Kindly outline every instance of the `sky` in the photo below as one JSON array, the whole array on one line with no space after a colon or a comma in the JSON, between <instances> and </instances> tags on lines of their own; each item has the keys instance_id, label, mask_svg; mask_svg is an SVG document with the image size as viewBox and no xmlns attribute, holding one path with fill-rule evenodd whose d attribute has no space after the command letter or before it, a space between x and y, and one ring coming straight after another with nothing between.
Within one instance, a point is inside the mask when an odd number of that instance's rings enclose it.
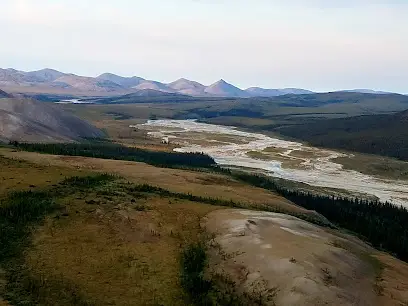
<instances>
[{"instance_id":1,"label":"sky","mask_svg":"<svg viewBox=\"0 0 408 306\"><path fill-rule=\"evenodd\" d=\"M408 0L338 0L109 0L0 0L0 67L17 69L26 71L50 68L81 75L94 76L107 72L128 76L135 75L164 82L170 82L182 77L198 81L208 86L221 78L242 88L257 86L267 88L295 87L321 91L362 88L408 93Z\"/></svg>"}]
</instances>

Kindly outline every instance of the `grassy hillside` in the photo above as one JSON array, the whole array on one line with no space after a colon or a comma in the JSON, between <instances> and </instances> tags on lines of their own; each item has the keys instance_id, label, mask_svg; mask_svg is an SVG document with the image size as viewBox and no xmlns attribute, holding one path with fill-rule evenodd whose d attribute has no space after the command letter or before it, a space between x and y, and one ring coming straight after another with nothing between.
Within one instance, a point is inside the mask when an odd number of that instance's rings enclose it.
<instances>
[{"instance_id":1,"label":"grassy hillside","mask_svg":"<svg viewBox=\"0 0 408 306\"><path fill-rule=\"evenodd\" d=\"M3 298L13 305L184 305L189 304L189 295L182 287L180 261L184 248L202 240L204 233L200 226L201 219L209 212L224 206L233 206L257 209L280 209L301 213L308 212L273 194L218 175L159 168L142 164L112 160L84 159L81 167L73 158L43 156L35 153L13 152L2 148L2 154L16 154L13 159L0 156L1 171L0 200L0 236L2 248L0 254L0 305ZM94 171L109 171L125 177L100 174ZM18 159L28 155L30 162ZM99 167L93 163L100 161Z\"/></svg>"},{"instance_id":2,"label":"grassy hillside","mask_svg":"<svg viewBox=\"0 0 408 306\"><path fill-rule=\"evenodd\" d=\"M362 116L347 118L327 120L321 120L314 123L281 128L277 131L285 135L304 140L314 145L333 148L348 150L393 157L403 160L408 160L408 111L404 111L393 115L382 115Z\"/></svg>"},{"instance_id":3,"label":"grassy hillside","mask_svg":"<svg viewBox=\"0 0 408 306\"><path fill-rule=\"evenodd\" d=\"M209 239L200 225L209 212L227 207L283 212L316 222L318 215L292 203L265 188L275 190L277 186L270 182L251 176L244 176L233 178L224 175L157 167L135 162L68 156L59 156L15 151L2 147L0 158L2 170L0 177L4 183L0 185L0 222L2 245L0 264L4 272L0 277L0 297L15 305L27 304L54 305L183 305L217 299L220 305L226 305L226 301L243 302L247 305L256 303L259 298L248 293L240 297L240 292L235 290L227 275L216 275L216 279L202 278L206 268L205 248L200 244ZM376 285L388 301L399 298L401 293L388 285L395 276L396 261L387 255L387 267L379 269L376 275L383 277ZM398 280L402 289L405 282L403 266L398 272ZM296 202L304 197L300 194L289 193ZM314 198L311 203L322 203L323 198ZM247 181L262 188L252 187L241 181ZM369 252L364 260L373 260ZM200 290L195 290L198 285L203 285ZM349 213L343 204L343 212Z\"/></svg>"}]
</instances>

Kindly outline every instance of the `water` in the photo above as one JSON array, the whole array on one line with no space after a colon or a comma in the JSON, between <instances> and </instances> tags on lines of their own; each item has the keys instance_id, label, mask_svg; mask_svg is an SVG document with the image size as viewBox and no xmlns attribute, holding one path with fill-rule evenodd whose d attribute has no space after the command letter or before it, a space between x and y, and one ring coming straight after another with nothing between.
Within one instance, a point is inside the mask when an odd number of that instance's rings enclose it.
<instances>
[{"instance_id":1,"label":"water","mask_svg":"<svg viewBox=\"0 0 408 306\"><path fill-rule=\"evenodd\" d=\"M180 148L174 149L179 152L203 152L211 156L219 165L245 167L265 171L271 176L308 184L313 186L343 189L358 193L363 193L375 196L381 200L408 207L408 182L384 179L363 174L356 171L346 170L339 164L334 161L335 158L346 155L335 151L315 148L297 142L282 140L261 134L241 131L231 127L201 123L191 120L152 120L138 127L148 130L153 137L168 137L177 143L178 137L182 143ZM248 156L248 152L255 151L259 152L270 147L282 149L282 153L275 153L276 160L262 160ZM301 163L297 166L287 166L278 158L287 156L294 151L313 153L297 159ZM197 133L203 135L200 139L205 140L206 145L197 144ZM240 141L226 141L225 136L236 138ZM221 135L225 137L221 141L216 139Z\"/></svg>"},{"instance_id":2,"label":"water","mask_svg":"<svg viewBox=\"0 0 408 306\"><path fill-rule=\"evenodd\" d=\"M79 99L71 99L67 100L61 100L55 103L60 104L93 104L93 102L82 101Z\"/></svg>"}]
</instances>

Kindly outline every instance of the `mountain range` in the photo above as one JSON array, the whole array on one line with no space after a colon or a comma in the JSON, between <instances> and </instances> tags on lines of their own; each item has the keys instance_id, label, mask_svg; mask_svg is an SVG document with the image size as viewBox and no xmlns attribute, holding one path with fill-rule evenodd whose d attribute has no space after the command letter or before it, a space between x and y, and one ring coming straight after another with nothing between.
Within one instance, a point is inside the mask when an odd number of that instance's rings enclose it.
<instances>
[{"instance_id":1,"label":"mountain range","mask_svg":"<svg viewBox=\"0 0 408 306\"><path fill-rule=\"evenodd\" d=\"M311 94L314 92L308 90L296 88L290 88L276 89L253 87L243 90L229 83L222 79L208 86L202 84L198 82L182 78L170 83L162 83L157 81L145 79L137 76L129 77L125 77L109 73L105 73L95 77L91 77L81 76L69 73L65 73L52 69L45 69L27 72L11 69L0 69L0 87L9 92L18 93L41 93L68 94L90 96L112 96L139 92L142 96L144 91L152 91L202 97L235 97L239 98L256 97L272 97L290 94L295 95ZM352 90L354 92L372 93L375 94L384 92L377 92L366 89Z\"/></svg>"}]
</instances>

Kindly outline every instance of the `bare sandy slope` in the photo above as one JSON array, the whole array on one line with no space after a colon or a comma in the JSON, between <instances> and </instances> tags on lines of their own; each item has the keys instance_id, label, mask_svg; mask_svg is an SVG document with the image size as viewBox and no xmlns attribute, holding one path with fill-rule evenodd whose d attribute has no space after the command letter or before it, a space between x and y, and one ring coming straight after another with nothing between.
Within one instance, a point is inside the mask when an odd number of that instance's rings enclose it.
<instances>
[{"instance_id":1,"label":"bare sandy slope","mask_svg":"<svg viewBox=\"0 0 408 306\"><path fill-rule=\"evenodd\" d=\"M212 273L226 274L239 286L239 290L258 297L267 305L368 305L404 305L408 300L408 266L388 255L380 254L359 240L355 238L321 228L296 218L281 214L228 209L215 211L209 214L205 222L206 228L215 235L212 245L211 260ZM384 269L380 268L385 264Z\"/></svg>"}]
</instances>

